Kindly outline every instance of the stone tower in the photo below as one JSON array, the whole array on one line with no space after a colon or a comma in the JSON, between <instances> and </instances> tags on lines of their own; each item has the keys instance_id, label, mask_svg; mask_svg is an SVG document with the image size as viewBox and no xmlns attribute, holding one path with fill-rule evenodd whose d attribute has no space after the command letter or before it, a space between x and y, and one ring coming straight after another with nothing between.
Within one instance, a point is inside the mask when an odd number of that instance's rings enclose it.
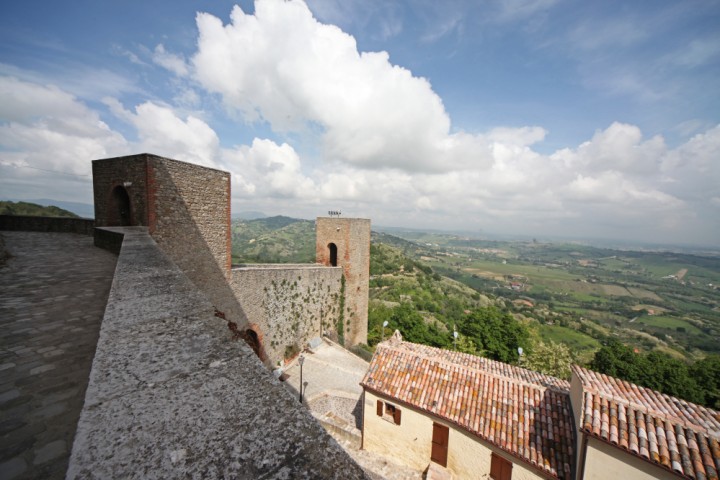
<instances>
[{"instance_id":1,"label":"stone tower","mask_svg":"<svg viewBox=\"0 0 720 480\"><path fill-rule=\"evenodd\" d=\"M183 271L191 281L211 299L217 308L227 313L241 315L228 284L231 265L230 193L230 174L223 171L145 153L134 155L92 161L95 214L95 226L100 227L127 226L145 226L157 244Z\"/></svg>"},{"instance_id":2,"label":"stone tower","mask_svg":"<svg viewBox=\"0 0 720 480\"><path fill-rule=\"evenodd\" d=\"M342 267L344 280L344 307L341 317L343 325L338 325L338 335L342 343L347 347L362 343L367 343L368 317L368 302L370 259L370 219L351 218L319 217L316 220L316 261L322 265Z\"/></svg>"}]
</instances>

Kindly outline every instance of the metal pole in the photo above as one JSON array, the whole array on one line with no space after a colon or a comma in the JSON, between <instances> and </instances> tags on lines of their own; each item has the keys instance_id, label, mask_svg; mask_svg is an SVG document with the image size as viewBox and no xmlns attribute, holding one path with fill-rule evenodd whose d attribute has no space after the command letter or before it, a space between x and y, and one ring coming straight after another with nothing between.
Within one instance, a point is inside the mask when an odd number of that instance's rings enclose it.
<instances>
[{"instance_id":1,"label":"metal pole","mask_svg":"<svg viewBox=\"0 0 720 480\"><path fill-rule=\"evenodd\" d=\"M300 372L299 399L299 400L302 405L303 397L303 369L304 357L301 355L298 360L300 367Z\"/></svg>"}]
</instances>

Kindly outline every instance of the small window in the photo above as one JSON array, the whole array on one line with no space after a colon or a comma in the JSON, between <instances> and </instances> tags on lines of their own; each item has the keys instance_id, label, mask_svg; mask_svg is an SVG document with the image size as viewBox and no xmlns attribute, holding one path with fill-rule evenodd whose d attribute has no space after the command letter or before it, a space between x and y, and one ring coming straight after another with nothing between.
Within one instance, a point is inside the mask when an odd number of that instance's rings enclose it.
<instances>
[{"instance_id":1,"label":"small window","mask_svg":"<svg viewBox=\"0 0 720 480\"><path fill-rule=\"evenodd\" d=\"M330 265L334 267L337 266L338 262L338 255L337 248L336 244L332 243L328 245L330 261Z\"/></svg>"},{"instance_id":2,"label":"small window","mask_svg":"<svg viewBox=\"0 0 720 480\"><path fill-rule=\"evenodd\" d=\"M392 404L384 402L377 400L377 415L397 425L401 425L401 409Z\"/></svg>"},{"instance_id":3,"label":"small window","mask_svg":"<svg viewBox=\"0 0 720 480\"><path fill-rule=\"evenodd\" d=\"M492 452L491 457L491 466L490 477L494 480L511 480L512 472L512 463L508 461L502 457Z\"/></svg>"}]
</instances>

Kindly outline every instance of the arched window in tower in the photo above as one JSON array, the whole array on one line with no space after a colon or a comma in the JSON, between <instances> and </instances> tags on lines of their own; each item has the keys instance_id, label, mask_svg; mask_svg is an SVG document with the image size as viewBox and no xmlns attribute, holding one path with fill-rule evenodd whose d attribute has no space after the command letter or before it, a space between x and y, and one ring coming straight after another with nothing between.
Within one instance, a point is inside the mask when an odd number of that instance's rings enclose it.
<instances>
[{"instance_id":1,"label":"arched window in tower","mask_svg":"<svg viewBox=\"0 0 720 480\"><path fill-rule=\"evenodd\" d=\"M129 195L126 189L122 186L118 185L113 189L111 197L112 201L111 213L112 217L111 223L120 226L128 226L132 225L131 207Z\"/></svg>"},{"instance_id":2,"label":"arched window in tower","mask_svg":"<svg viewBox=\"0 0 720 480\"><path fill-rule=\"evenodd\" d=\"M328 246L329 250L330 265L333 266L337 266L337 247L334 243L330 243Z\"/></svg>"}]
</instances>

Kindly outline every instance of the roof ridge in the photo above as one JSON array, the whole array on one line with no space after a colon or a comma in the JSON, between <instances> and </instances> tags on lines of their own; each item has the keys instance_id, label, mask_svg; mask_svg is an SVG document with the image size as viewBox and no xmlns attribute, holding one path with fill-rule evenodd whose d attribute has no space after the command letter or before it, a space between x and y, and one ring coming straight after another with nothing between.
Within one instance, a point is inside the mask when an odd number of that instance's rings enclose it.
<instances>
[{"instance_id":1,"label":"roof ridge","mask_svg":"<svg viewBox=\"0 0 720 480\"><path fill-rule=\"evenodd\" d=\"M521 367L512 365L502 362L462 352L451 351L435 347L403 341L396 344L377 344L385 348L399 350L413 354L441 364L472 370L491 377L499 379L509 380L520 385L536 388L549 389L564 394L569 394L569 383L565 380ZM441 352L447 352L451 355L467 356L469 360L476 359L480 362L489 362L505 368L516 369L538 378L542 383L499 372L494 371L474 365L468 365L459 363L448 358L448 354L441 354L437 356L430 355L422 349L432 349ZM551 382L562 382L567 384L565 388L559 385L555 385ZM408 348L410 344L415 348ZM418 344L421 348L417 349Z\"/></svg>"}]
</instances>

